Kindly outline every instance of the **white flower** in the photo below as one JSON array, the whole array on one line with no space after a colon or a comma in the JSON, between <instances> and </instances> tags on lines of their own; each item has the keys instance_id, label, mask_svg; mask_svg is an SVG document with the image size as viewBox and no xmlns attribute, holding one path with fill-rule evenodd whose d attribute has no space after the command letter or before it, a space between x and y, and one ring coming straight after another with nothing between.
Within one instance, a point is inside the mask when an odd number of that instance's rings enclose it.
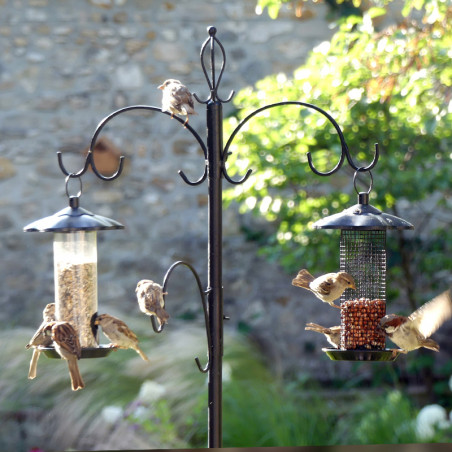
<instances>
[{"instance_id":1,"label":"white flower","mask_svg":"<svg viewBox=\"0 0 452 452\"><path fill-rule=\"evenodd\" d=\"M119 420L121 419L123 415L123 411L122 407L118 406L116 406L110 405L112 406L107 406L102 409L101 416L108 424L114 424Z\"/></svg>"},{"instance_id":2,"label":"white flower","mask_svg":"<svg viewBox=\"0 0 452 452\"><path fill-rule=\"evenodd\" d=\"M419 439L423 440L427 440L433 437L435 433L435 426L441 428L445 428L450 427L451 423L448 418L447 413L445 409L439 405L435 404L431 404L424 407L419 411L416 421L416 432Z\"/></svg>"},{"instance_id":3,"label":"white flower","mask_svg":"<svg viewBox=\"0 0 452 452\"><path fill-rule=\"evenodd\" d=\"M162 385L154 381L150 380L146 380L141 387L138 395L138 399L143 402L151 403L161 398L166 392L166 388Z\"/></svg>"}]
</instances>

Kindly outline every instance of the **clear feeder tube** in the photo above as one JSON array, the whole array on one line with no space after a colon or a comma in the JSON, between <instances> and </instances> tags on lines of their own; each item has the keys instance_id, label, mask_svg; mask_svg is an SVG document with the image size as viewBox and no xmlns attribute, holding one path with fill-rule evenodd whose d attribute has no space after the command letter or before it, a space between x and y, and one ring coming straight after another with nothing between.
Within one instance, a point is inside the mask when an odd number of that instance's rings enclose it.
<instances>
[{"instance_id":1,"label":"clear feeder tube","mask_svg":"<svg viewBox=\"0 0 452 452\"><path fill-rule=\"evenodd\" d=\"M56 315L57 321L67 321L78 331L81 347L98 347L97 338L93 335L92 320L98 309L97 278L97 240L96 231L77 231L66 233L54 233L54 272Z\"/></svg>"}]
</instances>

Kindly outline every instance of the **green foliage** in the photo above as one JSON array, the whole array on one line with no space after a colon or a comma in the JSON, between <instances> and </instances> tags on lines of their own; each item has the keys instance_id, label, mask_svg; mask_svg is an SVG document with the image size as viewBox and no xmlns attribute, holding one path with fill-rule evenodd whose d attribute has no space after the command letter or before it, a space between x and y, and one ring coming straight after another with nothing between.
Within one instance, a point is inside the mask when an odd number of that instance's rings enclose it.
<instances>
[{"instance_id":1,"label":"green foliage","mask_svg":"<svg viewBox=\"0 0 452 452\"><path fill-rule=\"evenodd\" d=\"M415 427L415 421L416 411L408 398L398 391L392 391L387 393L385 397L368 398L353 406L350 413L343 417L338 424L336 434L339 438L345 436L347 440L346 444L396 444L400 443L405 444L417 442Z\"/></svg>"},{"instance_id":2,"label":"green foliage","mask_svg":"<svg viewBox=\"0 0 452 452\"><path fill-rule=\"evenodd\" d=\"M379 143L381 155L377 167L373 170L374 184L370 203L386 212L401 216L400 211L409 204L409 218L415 225L415 233L388 233L391 261L397 266L390 278L414 287L421 286L434 292L444 278L444 269L451 268L452 242L449 214L451 209L452 131L450 125L452 118L451 9L447 2L427 0L408 3L402 12L408 16L414 8L421 10L422 19L417 21L411 17L378 33L374 28L372 18L385 11L380 8L371 8L361 17L353 16L343 20L330 42L323 42L311 52L306 63L289 76L282 74L271 75L235 95L236 114L225 121L226 134L234 129L248 114L264 105L288 100L311 103L329 112L341 126L353 159L358 166L368 165L373 157L374 143ZM340 152L339 138L330 123L319 113L303 107L286 106L267 109L253 118L243 127L232 145L228 165L242 175L248 167L255 171L243 186L236 186L227 192L226 199L240 203L241 212L250 212L263 217L273 225L274 234L267 234L262 252L292 272L303 266L315 272L338 269L338 242L334 233L311 230L312 223L324 216L340 211L357 202L352 182L353 174L347 164L335 175L325 178L314 175L307 166L307 152L311 153L315 167L321 171L332 170ZM357 188L367 190L371 181L363 176Z\"/></svg>"}]
</instances>

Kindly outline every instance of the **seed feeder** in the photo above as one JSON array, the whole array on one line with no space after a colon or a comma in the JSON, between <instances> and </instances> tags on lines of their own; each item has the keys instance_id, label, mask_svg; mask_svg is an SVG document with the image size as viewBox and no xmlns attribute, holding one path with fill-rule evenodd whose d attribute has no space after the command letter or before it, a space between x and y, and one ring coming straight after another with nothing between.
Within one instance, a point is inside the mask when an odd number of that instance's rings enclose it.
<instances>
[{"instance_id":1,"label":"seed feeder","mask_svg":"<svg viewBox=\"0 0 452 452\"><path fill-rule=\"evenodd\" d=\"M69 206L52 215L35 221L24 227L24 232L53 232L54 268L55 302L55 311L56 321L67 321L74 327L78 334L82 351L82 358L99 357L107 356L113 349L108 346L99 346L98 341L97 326L93 325L98 308L97 279L97 231L123 229L123 225L116 221L109 218L94 214L78 205L82 190L81 181L79 177L80 189L76 196L69 196L68 185L71 176L67 176L66 181L66 191L69 201ZM60 358L53 347L41 347L47 357Z\"/></svg>"},{"instance_id":2,"label":"seed feeder","mask_svg":"<svg viewBox=\"0 0 452 452\"><path fill-rule=\"evenodd\" d=\"M341 334L340 349L329 348L323 349L332 360L368 361L391 361L396 359L399 353L395 350L389 350L385 348L385 337L377 327L379 320L386 315L386 230L395 230L414 229L413 225L401 218L382 212L369 204L369 196L373 183L372 173L368 172L371 178L371 184L368 192L359 192L356 188L356 177L359 170L354 174L354 184L358 197L358 203L340 213L329 216L314 223L313 227L319 229L340 229L340 270L348 273L353 276L356 286L356 290L346 289L341 297Z\"/></svg>"}]
</instances>

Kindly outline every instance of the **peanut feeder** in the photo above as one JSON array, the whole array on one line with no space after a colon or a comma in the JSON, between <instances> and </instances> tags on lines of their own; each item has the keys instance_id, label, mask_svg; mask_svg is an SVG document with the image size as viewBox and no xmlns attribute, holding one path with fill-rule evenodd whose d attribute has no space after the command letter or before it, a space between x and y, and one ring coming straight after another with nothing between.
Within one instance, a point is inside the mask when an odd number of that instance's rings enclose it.
<instances>
[{"instance_id":1,"label":"peanut feeder","mask_svg":"<svg viewBox=\"0 0 452 452\"><path fill-rule=\"evenodd\" d=\"M356 286L356 290L347 289L341 296L341 341L339 350L325 349L328 356L334 360L391 360L396 358L397 354L385 349L385 338L377 328L378 322L386 313L386 230L391 229L414 229L413 225L402 219L382 212L369 204L369 195L372 185L367 192L358 192L358 203L342 212L322 219L313 224L314 228L323 229L340 229L340 270L348 273L353 276ZM356 180L357 170L355 174L354 183Z\"/></svg>"}]
</instances>

